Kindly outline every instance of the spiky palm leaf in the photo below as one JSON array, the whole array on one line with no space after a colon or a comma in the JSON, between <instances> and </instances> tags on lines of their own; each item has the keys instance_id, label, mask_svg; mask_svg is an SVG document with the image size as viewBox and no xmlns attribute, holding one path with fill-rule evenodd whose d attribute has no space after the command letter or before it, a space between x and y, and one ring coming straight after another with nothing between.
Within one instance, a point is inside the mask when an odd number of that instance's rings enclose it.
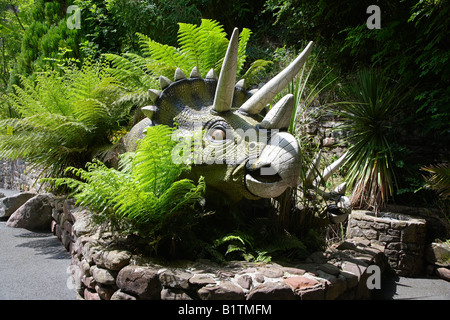
<instances>
[{"instance_id":1,"label":"spiky palm leaf","mask_svg":"<svg viewBox=\"0 0 450 320\"><path fill-rule=\"evenodd\" d=\"M345 122L340 128L349 133L346 141L350 144L349 152L344 165L347 169L346 178L349 183L350 188L353 188L352 203L355 207L381 209L387 202L389 197L394 195L395 187L397 183L395 173L395 160L393 154L394 141L392 139L395 126L393 122L398 112L401 101L400 97L406 97L406 95L400 95L398 86L390 86L388 79L373 71L363 70L358 73L356 81L347 93L351 102L340 104L338 113Z\"/></svg>"},{"instance_id":2,"label":"spiky palm leaf","mask_svg":"<svg viewBox=\"0 0 450 320\"><path fill-rule=\"evenodd\" d=\"M440 196L445 199L450 199L450 163L441 163L443 164L432 165L423 167L422 170L429 172L431 175L425 178L427 183L427 187L437 191Z\"/></svg>"}]
</instances>

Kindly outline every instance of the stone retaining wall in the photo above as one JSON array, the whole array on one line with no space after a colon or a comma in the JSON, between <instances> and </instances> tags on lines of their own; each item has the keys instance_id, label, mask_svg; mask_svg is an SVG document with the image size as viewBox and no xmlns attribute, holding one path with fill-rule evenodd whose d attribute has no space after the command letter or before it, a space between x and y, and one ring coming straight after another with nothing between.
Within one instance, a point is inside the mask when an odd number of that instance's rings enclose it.
<instances>
[{"instance_id":1,"label":"stone retaining wall","mask_svg":"<svg viewBox=\"0 0 450 320\"><path fill-rule=\"evenodd\" d=\"M40 172L39 170L33 169L24 161L20 159L14 160L0 159L0 188L21 191L29 191L36 192L40 189L41 185L38 181Z\"/></svg>"},{"instance_id":2,"label":"stone retaining wall","mask_svg":"<svg viewBox=\"0 0 450 320\"><path fill-rule=\"evenodd\" d=\"M71 272L75 289L81 299L93 300L142 299L183 300L259 300L266 299L297 300L370 299L371 293L366 284L369 277L368 266L375 264L384 270L384 256L380 249L355 242L347 242L334 246L323 252L316 252L303 262L289 264L275 263L251 263L240 261L233 261L222 265L205 260L163 263L153 259L142 257L122 248L116 246L110 233L91 232L89 212L73 205L73 201L55 198L53 212L52 231L61 241L72 256L71 265Z\"/></svg>"},{"instance_id":3,"label":"stone retaining wall","mask_svg":"<svg viewBox=\"0 0 450 320\"><path fill-rule=\"evenodd\" d=\"M399 276L417 276L423 274L424 260L424 253L426 233L426 220L414 218L406 215L384 212L377 215L373 212L360 210L354 210L349 217L347 232L347 239L363 239L372 245L377 245L382 248L390 266Z\"/></svg>"}]
</instances>

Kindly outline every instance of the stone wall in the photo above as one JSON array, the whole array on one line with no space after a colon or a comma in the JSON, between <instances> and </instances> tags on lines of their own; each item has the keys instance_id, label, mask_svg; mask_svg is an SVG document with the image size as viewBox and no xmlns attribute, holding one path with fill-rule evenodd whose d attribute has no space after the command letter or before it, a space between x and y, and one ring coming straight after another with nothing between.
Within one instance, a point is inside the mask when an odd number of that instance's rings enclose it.
<instances>
[{"instance_id":1,"label":"stone wall","mask_svg":"<svg viewBox=\"0 0 450 320\"><path fill-rule=\"evenodd\" d=\"M41 185L38 181L40 172L41 171L31 168L29 164L24 161L20 159L14 160L0 159L0 188L21 191L29 191L36 192L40 189Z\"/></svg>"},{"instance_id":2,"label":"stone wall","mask_svg":"<svg viewBox=\"0 0 450 320\"><path fill-rule=\"evenodd\" d=\"M163 262L138 255L115 244L114 238L108 233L101 233L90 226L90 212L73 205L73 201L55 198L53 212L52 231L72 255L71 272L75 289L80 299L94 300L139 299L185 300L255 300L268 299L297 300L370 299L371 293L366 284L369 275L368 266L375 264L384 269L384 256L379 249L356 242L345 242L330 248L323 252L316 252L304 261L290 264L280 263L250 263L236 260L225 264L217 264L207 260Z\"/></svg>"},{"instance_id":3,"label":"stone wall","mask_svg":"<svg viewBox=\"0 0 450 320\"><path fill-rule=\"evenodd\" d=\"M415 218L405 215L386 212L379 213L378 215L373 212L360 210L354 210L349 217L347 232L347 238L352 239L363 239L372 245L377 245L382 248L390 266L398 275L405 276L417 276L423 274L424 260L424 253L426 233L426 220Z\"/></svg>"},{"instance_id":4,"label":"stone wall","mask_svg":"<svg viewBox=\"0 0 450 320\"><path fill-rule=\"evenodd\" d=\"M344 138L346 137L346 133L338 128L343 123L340 119L335 116L331 114L325 114L320 117L320 121L309 123L305 128L305 132L316 144L320 146L322 153L331 156L339 157L343 155L347 149L348 145L344 144ZM311 112L315 112L313 109Z\"/></svg>"}]
</instances>

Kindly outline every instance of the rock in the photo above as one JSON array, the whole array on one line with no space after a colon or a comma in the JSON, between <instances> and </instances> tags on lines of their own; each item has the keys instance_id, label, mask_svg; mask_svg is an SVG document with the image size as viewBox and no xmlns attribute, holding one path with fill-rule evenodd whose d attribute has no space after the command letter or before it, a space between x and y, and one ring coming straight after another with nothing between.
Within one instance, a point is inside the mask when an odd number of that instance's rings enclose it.
<instances>
[{"instance_id":1,"label":"rock","mask_svg":"<svg viewBox=\"0 0 450 320\"><path fill-rule=\"evenodd\" d=\"M267 282L253 288L249 293L246 300L295 300L300 299L287 284L280 282Z\"/></svg>"},{"instance_id":2,"label":"rock","mask_svg":"<svg viewBox=\"0 0 450 320\"><path fill-rule=\"evenodd\" d=\"M87 300L101 300L101 299L97 292L94 292L86 288L84 291L84 299Z\"/></svg>"},{"instance_id":3,"label":"rock","mask_svg":"<svg viewBox=\"0 0 450 320\"><path fill-rule=\"evenodd\" d=\"M4 193L0 192L0 199L4 198L5 197L6 197Z\"/></svg>"},{"instance_id":4,"label":"rock","mask_svg":"<svg viewBox=\"0 0 450 320\"><path fill-rule=\"evenodd\" d=\"M450 283L450 269L442 267L438 268L436 268L435 272L437 276L444 280L449 281Z\"/></svg>"},{"instance_id":5,"label":"rock","mask_svg":"<svg viewBox=\"0 0 450 320\"><path fill-rule=\"evenodd\" d=\"M161 292L161 300L193 300L190 296L181 290L164 288Z\"/></svg>"},{"instance_id":6,"label":"rock","mask_svg":"<svg viewBox=\"0 0 450 320\"><path fill-rule=\"evenodd\" d=\"M128 264L131 258L131 253L127 251L123 250L104 250L96 252L93 256L93 260L95 264L99 267L105 268L111 270L118 271L122 268Z\"/></svg>"},{"instance_id":7,"label":"rock","mask_svg":"<svg viewBox=\"0 0 450 320\"><path fill-rule=\"evenodd\" d=\"M426 257L427 261L438 266L443 267L450 267L450 244L434 242L429 245L426 251Z\"/></svg>"},{"instance_id":8,"label":"rock","mask_svg":"<svg viewBox=\"0 0 450 320\"><path fill-rule=\"evenodd\" d=\"M214 285L208 285L201 288L198 292L199 297L203 300L245 300L245 295L242 289L229 281L222 281L218 284Z\"/></svg>"},{"instance_id":9,"label":"rock","mask_svg":"<svg viewBox=\"0 0 450 320\"><path fill-rule=\"evenodd\" d=\"M259 273L256 273L255 276L255 281L259 283L264 283L265 281L265 279L263 275Z\"/></svg>"},{"instance_id":10,"label":"rock","mask_svg":"<svg viewBox=\"0 0 450 320\"><path fill-rule=\"evenodd\" d=\"M245 275L238 277L237 282L241 287L247 290L249 290L251 288L252 284L252 277L248 275Z\"/></svg>"},{"instance_id":11,"label":"rock","mask_svg":"<svg viewBox=\"0 0 450 320\"><path fill-rule=\"evenodd\" d=\"M268 266L270 267L259 268L256 270L264 276L268 278L278 278L282 277L284 273L283 272L282 270L273 266Z\"/></svg>"},{"instance_id":12,"label":"rock","mask_svg":"<svg viewBox=\"0 0 450 320\"><path fill-rule=\"evenodd\" d=\"M91 267L90 271L95 281L98 283L106 285L111 285L116 283L116 278L117 274L113 271L106 269L100 268L95 265Z\"/></svg>"},{"instance_id":13,"label":"rock","mask_svg":"<svg viewBox=\"0 0 450 320\"><path fill-rule=\"evenodd\" d=\"M313 279L302 276L299 276L295 277L290 277L284 280L286 284L290 286L293 290L300 290L314 287L320 284L318 281Z\"/></svg>"},{"instance_id":14,"label":"rock","mask_svg":"<svg viewBox=\"0 0 450 320\"><path fill-rule=\"evenodd\" d=\"M136 300L136 297L135 297L124 292L123 292L119 289L112 295L110 300Z\"/></svg>"},{"instance_id":15,"label":"rock","mask_svg":"<svg viewBox=\"0 0 450 320\"><path fill-rule=\"evenodd\" d=\"M89 211L85 210L83 211L76 211L76 213L72 213L75 219L75 222L72 227L73 234L79 237L79 236L88 234L92 232L92 229L90 225L91 220L90 218Z\"/></svg>"},{"instance_id":16,"label":"rock","mask_svg":"<svg viewBox=\"0 0 450 320\"><path fill-rule=\"evenodd\" d=\"M301 300L324 300L325 298L325 290L322 286L319 286L315 287L304 290L299 291L299 293Z\"/></svg>"},{"instance_id":17,"label":"rock","mask_svg":"<svg viewBox=\"0 0 450 320\"><path fill-rule=\"evenodd\" d=\"M95 290L96 283L93 277L92 276L88 276L84 275L81 278L81 282L89 289Z\"/></svg>"},{"instance_id":18,"label":"rock","mask_svg":"<svg viewBox=\"0 0 450 320\"><path fill-rule=\"evenodd\" d=\"M352 274L357 277L358 282L359 281L364 273L365 273L367 269L367 265L366 264L362 262L358 264L352 262L346 261L342 264L342 269L345 273L349 273Z\"/></svg>"},{"instance_id":19,"label":"rock","mask_svg":"<svg viewBox=\"0 0 450 320\"><path fill-rule=\"evenodd\" d=\"M347 284L346 279L343 275L339 275L338 277L334 277L334 278L327 282L326 294L325 295L326 300L335 300L345 292L347 288Z\"/></svg>"},{"instance_id":20,"label":"rock","mask_svg":"<svg viewBox=\"0 0 450 320\"><path fill-rule=\"evenodd\" d=\"M35 196L27 201L10 216L7 222L7 226L17 228L22 228L30 230L50 230L51 226L52 216L52 208L50 202L53 196L50 194L40 194Z\"/></svg>"},{"instance_id":21,"label":"rock","mask_svg":"<svg viewBox=\"0 0 450 320\"><path fill-rule=\"evenodd\" d=\"M209 284L216 284L216 282L212 276L205 274L194 274L193 276L189 278L189 283L193 285L198 285L203 286Z\"/></svg>"},{"instance_id":22,"label":"rock","mask_svg":"<svg viewBox=\"0 0 450 320\"><path fill-rule=\"evenodd\" d=\"M5 218L9 217L20 207L27 201L36 195L35 193L27 192L22 192L24 193L19 193L12 196L6 197L0 197L0 218Z\"/></svg>"},{"instance_id":23,"label":"rock","mask_svg":"<svg viewBox=\"0 0 450 320\"><path fill-rule=\"evenodd\" d=\"M187 289L189 288L189 281L190 279L193 275L187 272L178 270L165 270L159 274L159 279L161 283L164 287L170 288Z\"/></svg>"},{"instance_id":24,"label":"rock","mask_svg":"<svg viewBox=\"0 0 450 320\"><path fill-rule=\"evenodd\" d=\"M283 272L294 275L304 275L306 272L306 270L298 268L287 267L283 267L282 270Z\"/></svg>"},{"instance_id":25,"label":"rock","mask_svg":"<svg viewBox=\"0 0 450 320\"><path fill-rule=\"evenodd\" d=\"M134 295L142 299L160 299L161 284L159 280L158 272L154 268L132 265L128 265L120 270L118 275L116 281L117 286L124 292L129 294Z\"/></svg>"},{"instance_id":26,"label":"rock","mask_svg":"<svg viewBox=\"0 0 450 320\"><path fill-rule=\"evenodd\" d=\"M99 296L102 300L110 300L112 296L115 292L117 288L112 287L114 286L109 286L100 284L96 284L95 286L95 290Z\"/></svg>"},{"instance_id":27,"label":"rock","mask_svg":"<svg viewBox=\"0 0 450 320\"><path fill-rule=\"evenodd\" d=\"M341 270L337 267L329 263L325 263L327 264L320 264L318 268L323 271L327 273L335 276L339 275L340 271Z\"/></svg>"}]
</instances>

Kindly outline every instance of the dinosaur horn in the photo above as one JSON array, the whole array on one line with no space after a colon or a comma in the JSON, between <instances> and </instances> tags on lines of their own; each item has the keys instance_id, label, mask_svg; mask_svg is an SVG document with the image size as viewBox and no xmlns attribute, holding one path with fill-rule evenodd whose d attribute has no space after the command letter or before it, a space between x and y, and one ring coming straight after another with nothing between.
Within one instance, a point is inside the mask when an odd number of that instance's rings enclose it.
<instances>
[{"instance_id":1,"label":"dinosaur horn","mask_svg":"<svg viewBox=\"0 0 450 320\"><path fill-rule=\"evenodd\" d=\"M260 127L264 129L287 129L289 126L293 108L294 106L294 97L292 94L288 94L275 104L260 123Z\"/></svg>"},{"instance_id":2,"label":"dinosaur horn","mask_svg":"<svg viewBox=\"0 0 450 320\"><path fill-rule=\"evenodd\" d=\"M257 114L261 112L267 104L291 82L300 70L312 50L312 46L313 42L311 41L299 56L287 67L267 83L244 103L239 110L242 112L249 114Z\"/></svg>"},{"instance_id":3,"label":"dinosaur horn","mask_svg":"<svg viewBox=\"0 0 450 320\"><path fill-rule=\"evenodd\" d=\"M326 182L331 175L343 164L346 157L348 154L348 150L347 152L343 154L340 158L335 161L330 165L326 168L324 170L321 176L317 176L313 183L314 186L317 186L321 181Z\"/></svg>"},{"instance_id":4,"label":"dinosaur horn","mask_svg":"<svg viewBox=\"0 0 450 320\"><path fill-rule=\"evenodd\" d=\"M239 42L239 32L238 28L235 28L231 37L227 51L224 59L218 81L214 99L213 108L216 112L225 112L231 109L234 92L235 83L236 79L237 65L238 50Z\"/></svg>"}]
</instances>

